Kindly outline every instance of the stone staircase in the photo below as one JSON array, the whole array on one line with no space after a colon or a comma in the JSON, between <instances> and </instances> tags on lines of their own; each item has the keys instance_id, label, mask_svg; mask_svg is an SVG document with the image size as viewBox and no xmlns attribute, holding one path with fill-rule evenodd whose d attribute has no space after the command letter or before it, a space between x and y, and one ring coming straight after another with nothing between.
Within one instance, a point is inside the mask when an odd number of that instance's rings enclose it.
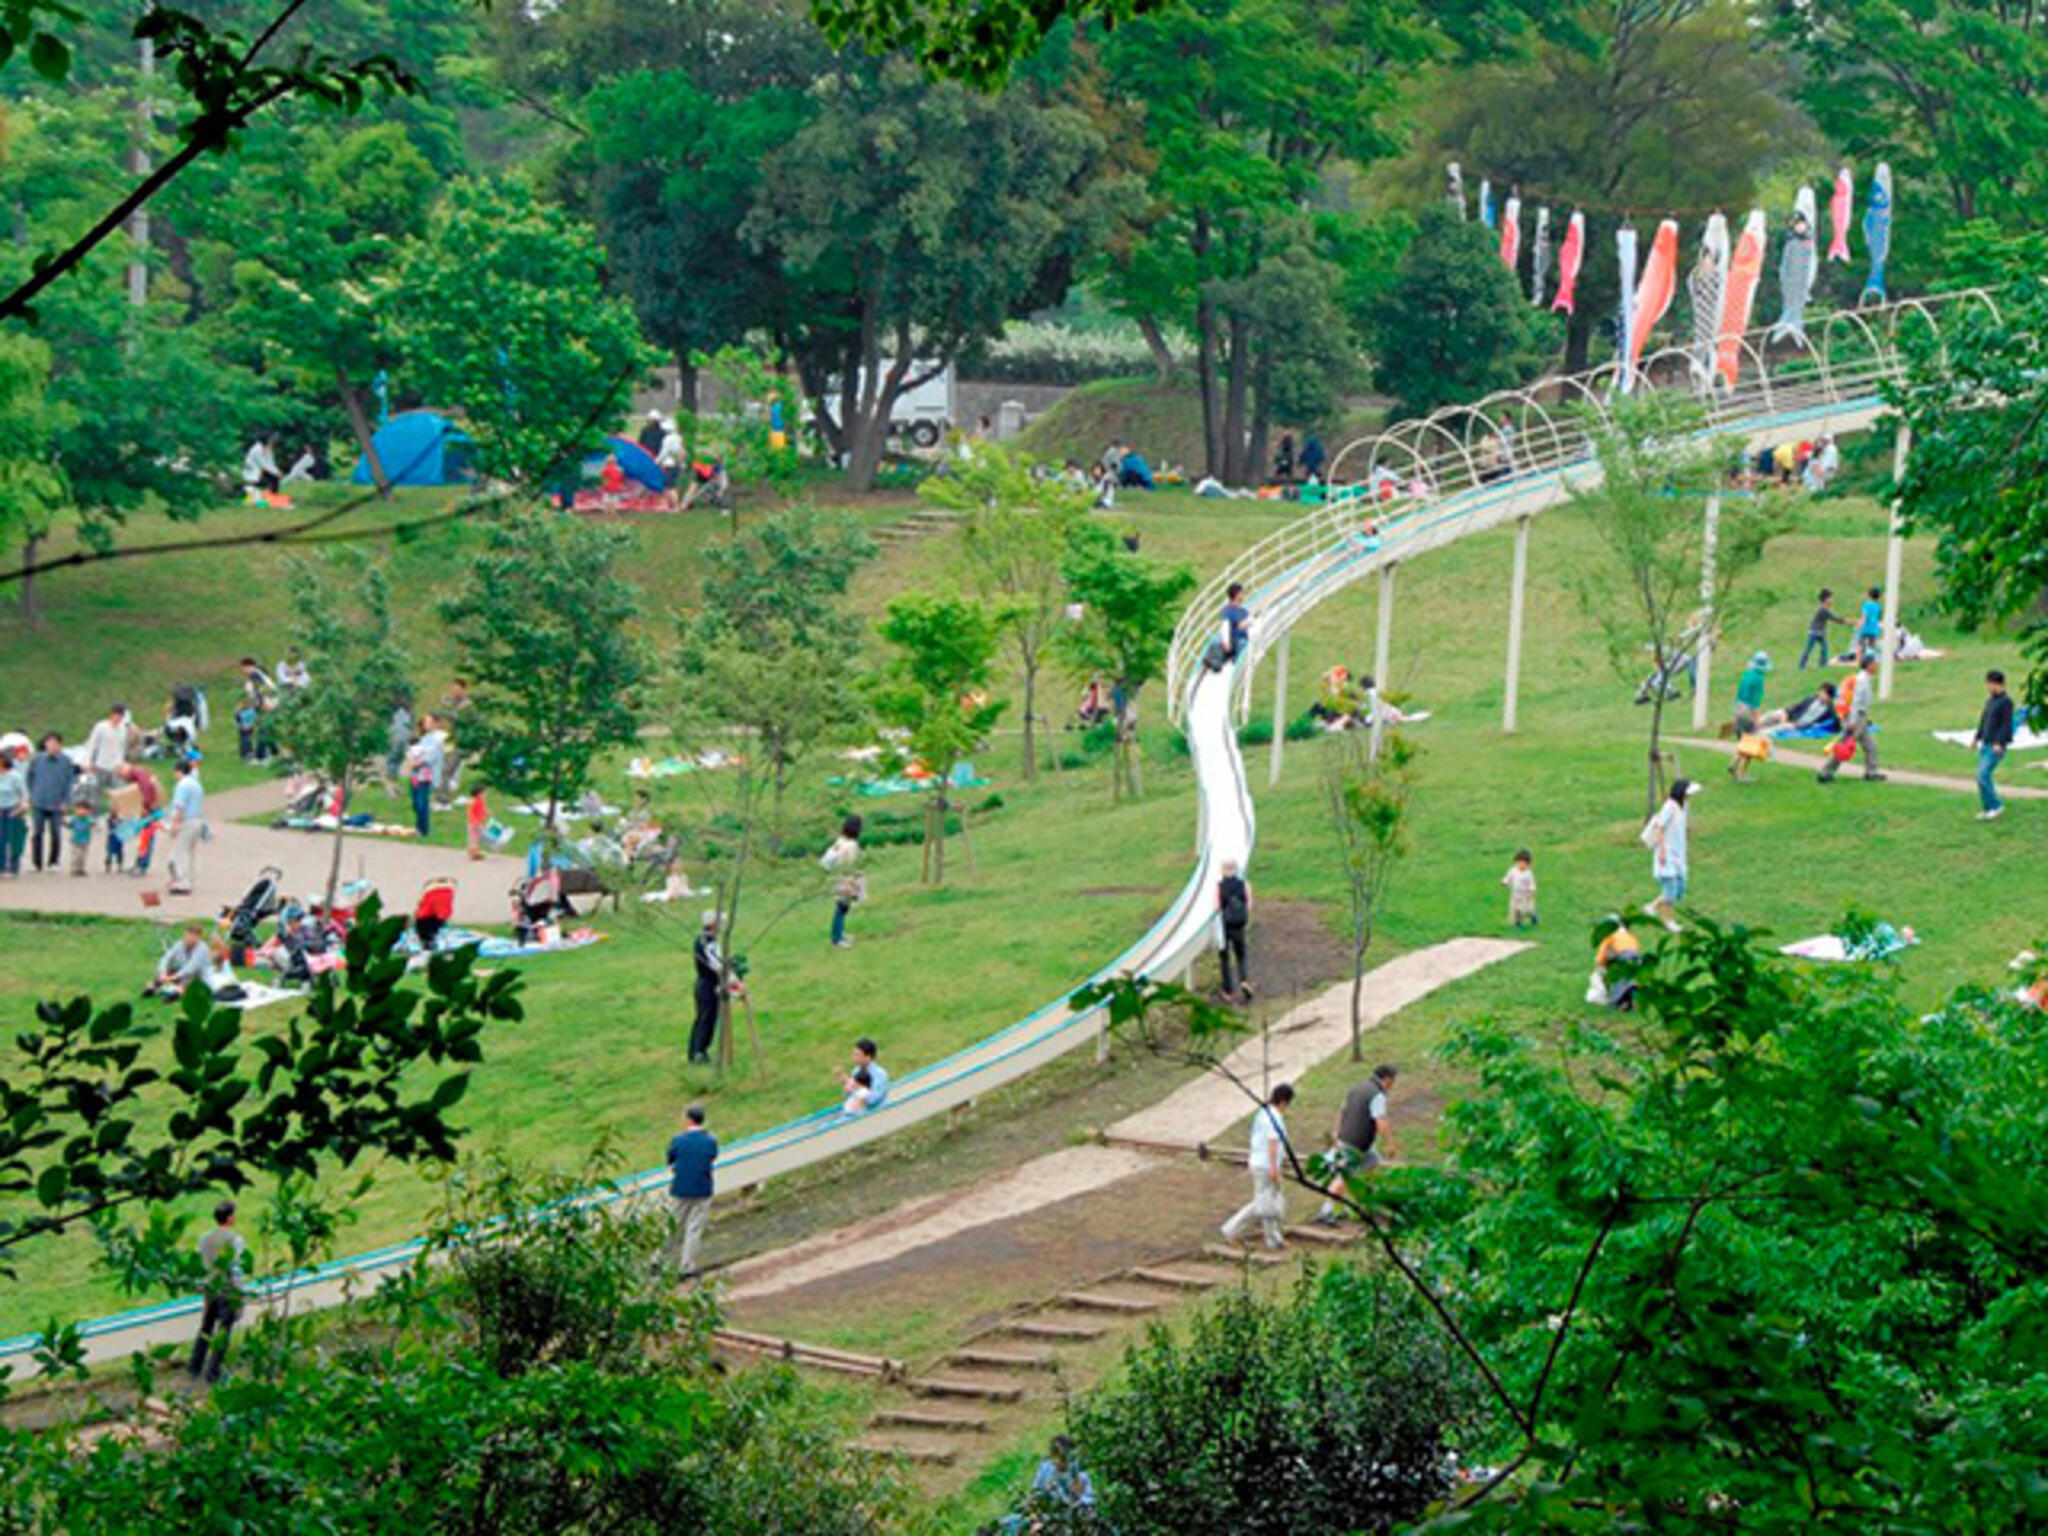
<instances>
[{"instance_id":1,"label":"stone staircase","mask_svg":"<svg viewBox=\"0 0 2048 1536\"><path fill-rule=\"evenodd\" d=\"M949 1351L926 1371L885 1378L879 1401L855 1448L867 1454L934 1468L962 1468L977 1465L1000 1444L1015 1422L1057 1400L1062 1390L1075 1384L1075 1354L1134 1335L1141 1326L1220 1288L1240 1282L1248 1271L1263 1271L1293 1264L1304 1252L1333 1251L1355 1244L1363 1235L1354 1227L1332 1229L1307 1225L1289 1228L1290 1250L1282 1255L1213 1244L1120 1270L1013 1312Z\"/></svg>"},{"instance_id":2,"label":"stone staircase","mask_svg":"<svg viewBox=\"0 0 2048 1536\"><path fill-rule=\"evenodd\" d=\"M901 521L872 530L871 536L884 548L916 541L933 534L945 532L962 521L962 514L948 509L921 506L908 512Z\"/></svg>"}]
</instances>

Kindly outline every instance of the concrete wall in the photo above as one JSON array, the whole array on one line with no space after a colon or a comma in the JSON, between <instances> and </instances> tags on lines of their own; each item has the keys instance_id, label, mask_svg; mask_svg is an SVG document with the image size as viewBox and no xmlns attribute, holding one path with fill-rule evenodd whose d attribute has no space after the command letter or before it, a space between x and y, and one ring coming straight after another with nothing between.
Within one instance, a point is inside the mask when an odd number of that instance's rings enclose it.
<instances>
[{"instance_id":1,"label":"concrete wall","mask_svg":"<svg viewBox=\"0 0 2048 1536\"><path fill-rule=\"evenodd\" d=\"M968 429L984 414L1001 427L1014 418L1017 429L1046 412L1070 391L1068 387L957 379L954 398L961 419L955 424ZM672 366L655 370L655 385L634 394L627 424L627 435L634 435L650 409L671 415L677 408L677 372ZM707 410L718 406L716 383L707 377L700 381L700 400ZM1016 402L1023 407L1021 418L1002 409L1005 402ZM998 437L1012 434L999 430Z\"/></svg>"}]
</instances>

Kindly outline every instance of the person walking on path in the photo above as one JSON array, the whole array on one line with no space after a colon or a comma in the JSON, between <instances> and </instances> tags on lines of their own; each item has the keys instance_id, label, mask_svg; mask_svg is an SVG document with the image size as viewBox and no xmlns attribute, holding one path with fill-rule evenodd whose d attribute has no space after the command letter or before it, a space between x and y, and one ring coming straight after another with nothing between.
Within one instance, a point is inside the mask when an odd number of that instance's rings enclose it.
<instances>
[{"instance_id":1,"label":"person walking on path","mask_svg":"<svg viewBox=\"0 0 2048 1536\"><path fill-rule=\"evenodd\" d=\"M1985 676L1987 694L1973 742L1978 754L1977 783L1982 807L1977 819L1984 821L1996 820L2006 809L1993 782L1993 775L2014 739L2014 713L2012 700L2007 691L2005 675L2000 669L1990 669Z\"/></svg>"},{"instance_id":2,"label":"person walking on path","mask_svg":"<svg viewBox=\"0 0 2048 1536\"><path fill-rule=\"evenodd\" d=\"M1738 749L1731 758L1727 771L1736 782L1747 782L1750 765L1755 760L1741 749L1743 738L1757 736L1760 728L1767 674L1773 669L1768 652L1757 651L1738 679L1732 721Z\"/></svg>"},{"instance_id":3,"label":"person walking on path","mask_svg":"<svg viewBox=\"0 0 2048 1536\"><path fill-rule=\"evenodd\" d=\"M1217 903L1221 932L1221 988L1225 998L1248 1001L1253 991L1248 973L1247 936L1252 907L1252 894L1236 860L1225 860L1217 887Z\"/></svg>"},{"instance_id":4,"label":"person walking on path","mask_svg":"<svg viewBox=\"0 0 2048 1536\"><path fill-rule=\"evenodd\" d=\"M714 909L703 913L700 931L693 945L695 1014L688 1043L688 1061L692 1064L709 1064L718 1026L721 997L724 986L724 961L718 945L719 915Z\"/></svg>"},{"instance_id":5,"label":"person walking on path","mask_svg":"<svg viewBox=\"0 0 2048 1536\"><path fill-rule=\"evenodd\" d=\"M830 932L832 946L840 948L851 947L853 941L846 933L846 922L852 908L867 898L867 882L865 874L858 868L861 852L860 838L863 827L862 817L850 814L843 822L838 837L820 858L820 866L836 877L834 888L834 909Z\"/></svg>"},{"instance_id":6,"label":"person walking on path","mask_svg":"<svg viewBox=\"0 0 2048 1536\"><path fill-rule=\"evenodd\" d=\"M1857 655L1859 662L1866 658L1875 658L1879 653L1883 636L1883 608L1881 587L1873 586L1867 589L1866 599L1861 604L1857 636Z\"/></svg>"},{"instance_id":7,"label":"person walking on path","mask_svg":"<svg viewBox=\"0 0 2048 1536\"><path fill-rule=\"evenodd\" d=\"M230 1335L241 1313L243 1288L242 1265L247 1249L235 1227L236 1203L225 1199L214 1207L214 1226L200 1238L197 1245L203 1273L204 1301L200 1326L187 1369L194 1380L217 1381L222 1370Z\"/></svg>"},{"instance_id":8,"label":"person walking on path","mask_svg":"<svg viewBox=\"0 0 2048 1536\"><path fill-rule=\"evenodd\" d=\"M1345 1194L1347 1176L1362 1169L1378 1169L1393 1154L1389 1132L1389 1095L1400 1073L1393 1064L1380 1064L1368 1079L1351 1089L1340 1108L1333 1130L1333 1145L1328 1159L1333 1176L1326 1192L1333 1197ZM1339 1216L1333 1199L1326 1199L1314 1220L1321 1225L1334 1225Z\"/></svg>"},{"instance_id":9,"label":"person walking on path","mask_svg":"<svg viewBox=\"0 0 2048 1536\"><path fill-rule=\"evenodd\" d=\"M176 895L190 894L196 866L196 850L204 831L204 793L195 762L188 758L177 762L167 833L170 839L168 862L168 893Z\"/></svg>"},{"instance_id":10,"label":"person walking on path","mask_svg":"<svg viewBox=\"0 0 2048 1536\"><path fill-rule=\"evenodd\" d=\"M686 1127L669 1141L666 1160L672 1171L670 1190L673 1222L660 1259L670 1278L686 1278L697 1274L697 1256L714 1194L713 1168L720 1148L716 1138L705 1129L706 1112L701 1105L691 1105L685 1112Z\"/></svg>"},{"instance_id":11,"label":"person walking on path","mask_svg":"<svg viewBox=\"0 0 2048 1536\"><path fill-rule=\"evenodd\" d=\"M26 845L29 810L29 791L27 775L18 756L10 749L0 755L0 876L18 877L21 871L22 855Z\"/></svg>"},{"instance_id":12,"label":"person walking on path","mask_svg":"<svg viewBox=\"0 0 2048 1536\"><path fill-rule=\"evenodd\" d=\"M1675 908L1687 895L1689 800L1699 787L1683 776L1673 781L1667 801L1644 826L1640 840L1653 851L1653 874L1660 894L1644 907L1646 913L1662 922L1669 932L1679 931Z\"/></svg>"},{"instance_id":13,"label":"person walking on path","mask_svg":"<svg viewBox=\"0 0 2048 1536\"><path fill-rule=\"evenodd\" d=\"M1864 779L1869 782L1882 782L1887 777L1879 768L1871 718L1871 704L1876 688L1877 655L1873 649L1862 656L1856 673L1852 674L1849 685L1850 696L1841 735L1831 748L1827 762L1818 774L1819 783L1832 783L1843 764L1860 748L1863 755Z\"/></svg>"},{"instance_id":14,"label":"person walking on path","mask_svg":"<svg viewBox=\"0 0 2048 1536\"><path fill-rule=\"evenodd\" d=\"M1250 1132L1249 1163L1253 1198L1222 1225L1221 1234L1226 1243L1238 1243L1244 1230L1255 1220L1260 1224L1265 1245L1270 1251L1283 1248L1284 1195L1283 1172L1288 1141L1283 1113L1295 1097L1291 1084L1283 1083L1274 1087L1268 1100L1254 1115Z\"/></svg>"},{"instance_id":15,"label":"person walking on path","mask_svg":"<svg viewBox=\"0 0 2048 1536\"><path fill-rule=\"evenodd\" d=\"M75 761L63 749L62 738L52 731L42 739L42 750L31 760L26 771L32 827L33 864L37 871L59 869L62 860L63 824L80 771Z\"/></svg>"},{"instance_id":16,"label":"person walking on path","mask_svg":"<svg viewBox=\"0 0 2048 1536\"><path fill-rule=\"evenodd\" d=\"M1831 625L1846 625L1848 621L1832 610L1833 591L1823 588L1818 595L1818 607L1810 620L1805 642L1797 669L1803 672L1816 654L1824 667L1829 659L1829 643L1828 630Z\"/></svg>"}]
</instances>

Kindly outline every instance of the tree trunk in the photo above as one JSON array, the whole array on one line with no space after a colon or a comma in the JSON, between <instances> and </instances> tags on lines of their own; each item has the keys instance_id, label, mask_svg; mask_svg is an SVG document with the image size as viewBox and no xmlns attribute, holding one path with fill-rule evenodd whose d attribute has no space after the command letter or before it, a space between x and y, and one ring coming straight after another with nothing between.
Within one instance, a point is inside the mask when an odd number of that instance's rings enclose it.
<instances>
[{"instance_id":1,"label":"tree trunk","mask_svg":"<svg viewBox=\"0 0 2048 1536\"><path fill-rule=\"evenodd\" d=\"M700 395L700 373L686 348L676 351L677 379L677 411L693 416L697 414Z\"/></svg>"},{"instance_id":2,"label":"tree trunk","mask_svg":"<svg viewBox=\"0 0 2048 1536\"><path fill-rule=\"evenodd\" d=\"M1136 317L1136 323L1151 355L1159 382L1164 383L1170 382L1176 370L1176 363L1156 318L1149 314L1142 314Z\"/></svg>"},{"instance_id":3,"label":"tree trunk","mask_svg":"<svg viewBox=\"0 0 2048 1536\"><path fill-rule=\"evenodd\" d=\"M1646 798L1646 818L1656 815L1663 792L1663 766L1661 758L1661 736L1662 718L1671 683L1668 672L1660 668L1661 685L1653 690Z\"/></svg>"},{"instance_id":4,"label":"tree trunk","mask_svg":"<svg viewBox=\"0 0 2048 1536\"><path fill-rule=\"evenodd\" d=\"M335 905L343 859L344 844L347 827L348 800L351 787L351 774L343 772L340 783L338 811L325 893L325 908L331 919Z\"/></svg>"},{"instance_id":5,"label":"tree trunk","mask_svg":"<svg viewBox=\"0 0 2048 1536\"><path fill-rule=\"evenodd\" d=\"M1353 974L1350 994L1351 1060L1355 1063L1363 1061L1362 1028L1362 1008L1365 962L1370 942L1370 933L1361 910L1354 912L1353 939Z\"/></svg>"},{"instance_id":6,"label":"tree trunk","mask_svg":"<svg viewBox=\"0 0 2048 1536\"><path fill-rule=\"evenodd\" d=\"M349 420L352 432L368 466L373 483L380 497L389 497L391 483L374 445L374 434L359 393L342 368L336 367L337 390Z\"/></svg>"},{"instance_id":7,"label":"tree trunk","mask_svg":"<svg viewBox=\"0 0 2048 1536\"><path fill-rule=\"evenodd\" d=\"M887 430L886 413L876 416L862 409L846 427L848 462L847 475L850 488L859 492L871 491L875 487L880 463L886 446Z\"/></svg>"},{"instance_id":8,"label":"tree trunk","mask_svg":"<svg viewBox=\"0 0 2048 1536\"><path fill-rule=\"evenodd\" d=\"M1036 720L1035 709L1036 655L1028 653L1022 657L1023 671L1024 739L1024 777L1027 782L1035 781L1037 769L1036 754Z\"/></svg>"},{"instance_id":9,"label":"tree trunk","mask_svg":"<svg viewBox=\"0 0 2048 1536\"><path fill-rule=\"evenodd\" d=\"M24 540L22 569L24 573L20 585L20 617L25 627L34 627L39 620L35 576L41 536L32 533Z\"/></svg>"},{"instance_id":10,"label":"tree trunk","mask_svg":"<svg viewBox=\"0 0 2048 1536\"><path fill-rule=\"evenodd\" d=\"M1224 425L1225 472L1222 478L1231 485L1240 486L1250 484L1257 470L1246 465L1246 413L1249 376L1249 324L1243 317L1232 315L1229 324L1229 350L1226 358L1227 388Z\"/></svg>"}]
</instances>

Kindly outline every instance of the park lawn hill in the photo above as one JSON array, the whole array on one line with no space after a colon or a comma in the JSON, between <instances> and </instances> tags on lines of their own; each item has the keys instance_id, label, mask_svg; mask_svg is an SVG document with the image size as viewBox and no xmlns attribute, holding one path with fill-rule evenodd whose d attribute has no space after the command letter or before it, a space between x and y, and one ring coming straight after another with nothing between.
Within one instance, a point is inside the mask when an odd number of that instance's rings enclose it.
<instances>
[{"instance_id":1,"label":"park lawn hill","mask_svg":"<svg viewBox=\"0 0 2048 1536\"><path fill-rule=\"evenodd\" d=\"M1155 687L1140 699L1147 756L1145 800L1112 805L1106 758L1023 784L1014 728L975 760L993 785L976 793L972 869L955 846L947 888L920 888L914 845L875 848L868 861L873 899L854 913L852 950L829 948L830 889L813 856L843 811L915 811L914 800L864 800L825 780L847 767L827 752L802 765L788 811L795 855L755 878L742 927L761 1044L758 1062L742 1019L725 1074L684 1067L694 901L602 915L609 943L525 964L527 1020L494 1030L462 1113L472 1146L553 1168L577 1166L604 1140L629 1171L653 1165L685 1102L702 1100L727 1139L832 1103L850 1040L872 1034L899 1077L1056 999L1136 939L1185 878L1192 827L1191 779ZM1534 851L1542 920L1533 950L1408 1009L1367 1052L1396 1048L1424 1100L1461 1091L1426 1060L1448 1022L1486 1012L1566 1019L1582 1009L1591 923L1652 895L1639 842L1647 721L1574 594L1575 576L1602 557L1582 519L1564 508L1535 523L1518 733L1499 729L1511 534L1480 535L1402 567L1396 582L1391 691L1432 718L1407 732L1420 751L1408 853L1384 913L1374 959L1455 935L1507 932L1502 874L1519 846ZM1693 817L1693 899L1701 911L1792 939L1824 931L1852 907L1916 929L1924 942L1895 963L1909 996L1929 1003L1962 981L1996 983L2008 958L2048 930L2031 801L1981 826L1970 793L1845 780L1823 789L1807 770L1769 763L1750 786L1729 783L1719 749L1679 746L1684 770L1709 785ZM115 697L146 702L191 679L216 690L208 782L246 782L224 716L236 656L282 654L285 606L277 551L257 549L107 564L44 579L40 628L0 618L0 716L79 731ZM1873 502L1800 499L1730 623L1712 678L1716 722L1750 651L1771 651L1770 704L1804 691L1793 666L1817 589L1853 594L1882 574L1886 516ZM1899 667L1896 696L1877 710L1884 763L1968 779L1971 758L1930 733L1974 724L1986 665L2015 666L2014 647L1995 636L1960 637L1933 612L1929 550L1908 546L1903 619L1949 655ZM107 1002L139 990L160 936L140 921L13 918L0 925L0 1006L18 1025L37 999L86 993ZM1256 893L1320 902L1334 928L1345 915L1312 741L1287 742L1281 786L1267 789L1268 747L1247 749L1260 833L1250 872ZM1127 494L1110 517L1141 535L1145 554L1208 574L1291 514L1288 506ZM457 669L432 608L482 534L459 525L391 545L382 554L422 698L433 699ZM8 1289L0 1332L122 1306L84 1242L45 1245ZM664 644L696 591L695 551L724 531L714 517L634 521L644 631ZM1370 671L1376 583L1328 602L1296 628L1286 718L1300 716L1332 662ZM958 580L957 534L892 543L858 577L851 603L872 620L890 595ZM340 1251L366 1249L416 1232L434 1196L421 1174L387 1171L362 1201ZM1312 1075L1299 1123L1319 1126L1353 1071L1338 1064ZM684 806L707 785L657 780L657 806ZM620 753L597 783L615 804L631 793ZM1431 1156L1434 1140L1420 1120L1401 1128L1407 1157ZM1056 722L1077 688L1063 677L1043 692ZM1254 719L1272 711L1270 667L1256 680ZM2015 760L2007 782L2048 786L2048 777ZM902 502L861 507L871 525L901 516ZM276 1010L251 1015L252 1032L283 1027ZM1685 737L1690 707L1678 704L1669 729Z\"/></svg>"}]
</instances>

